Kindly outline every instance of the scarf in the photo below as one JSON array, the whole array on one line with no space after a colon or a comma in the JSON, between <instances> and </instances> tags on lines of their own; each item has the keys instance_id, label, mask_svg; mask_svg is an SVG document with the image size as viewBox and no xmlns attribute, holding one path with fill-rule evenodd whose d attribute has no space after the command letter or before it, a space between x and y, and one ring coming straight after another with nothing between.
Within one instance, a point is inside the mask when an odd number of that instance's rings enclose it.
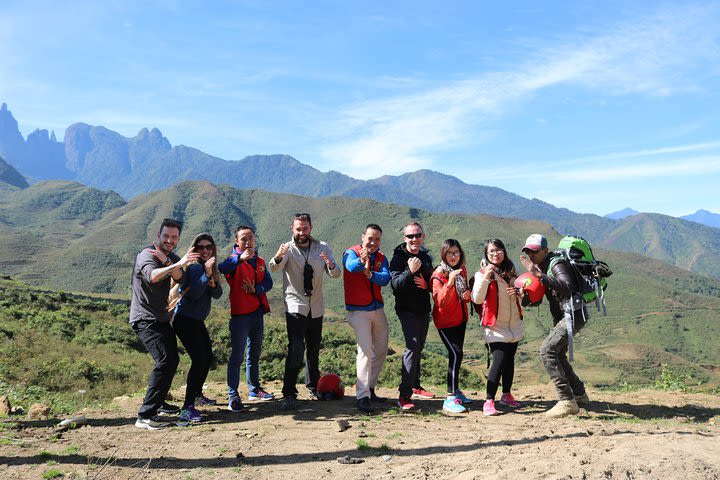
<instances>
[{"instance_id":1,"label":"scarf","mask_svg":"<svg viewBox=\"0 0 720 480\"><path fill-rule=\"evenodd\" d=\"M481 324L486 327L492 327L496 324L498 312L498 287L497 280L493 279L489 284L485 299L483 303L483 316ZM504 279L508 285L512 285L512 282L516 276L514 268L513 268L508 271L501 272L495 271L493 278L497 275ZM519 302L516 298L516 303L519 310L521 319L522 319L522 310L520 307ZM479 271L484 274L484 268Z\"/></svg>"},{"instance_id":2,"label":"scarf","mask_svg":"<svg viewBox=\"0 0 720 480\"><path fill-rule=\"evenodd\" d=\"M455 278L455 287L457 294L458 298L462 301L462 297L467 289L467 285L462 275L457 275ZM454 269L448 265L444 262L441 262L440 266L441 272L446 278Z\"/></svg>"}]
</instances>

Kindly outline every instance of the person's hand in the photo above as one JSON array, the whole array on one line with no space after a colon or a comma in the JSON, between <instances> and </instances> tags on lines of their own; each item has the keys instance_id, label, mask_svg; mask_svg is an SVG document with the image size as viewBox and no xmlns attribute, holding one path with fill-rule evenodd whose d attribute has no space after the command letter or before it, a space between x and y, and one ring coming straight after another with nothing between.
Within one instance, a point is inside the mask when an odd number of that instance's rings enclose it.
<instances>
[{"instance_id":1,"label":"person's hand","mask_svg":"<svg viewBox=\"0 0 720 480\"><path fill-rule=\"evenodd\" d=\"M282 259L287 253L289 247L289 243L284 243L279 246L279 247L274 257L276 261L276 262Z\"/></svg>"},{"instance_id":2,"label":"person's hand","mask_svg":"<svg viewBox=\"0 0 720 480\"><path fill-rule=\"evenodd\" d=\"M205 271L207 276L211 276L213 272L213 268L216 262L216 258L215 257L211 257L205 262L204 267L205 265Z\"/></svg>"},{"instance_id":3,"label":"person's hand","mask_svg":"<svg viewBox=\"0 0 720 480\"><path fill-rule=\"evenodd\" d=\"M513 286L509 286L506 288L506 292L508 296L513 297L518 297L519 295L519 289Z\"/></svg>"},{"instance_id":4,"label":"person's hand","mask_svg":"<svg viewBox=\"0 0 720 480\"><path fill-rule=\"evenodd\" d=\"M160 249L156 242L153 242L153 247L155 248L148 248L148 250L156 259L160 261L160 263L164 264L167 262L168 256L163 253Z\"/></svg>"},{"instance_id":5,"label":"person's hand","mask_svg":"<svg viewBox=\"0 0 720 480\"><path fill-rule=\"evenodd\" d=\"M417 287L418 288L422 290L427 290L429 286L428 283L422 275L417 275L419 276L414 276L413 279Z\"/></svg>"},{"instance_id":6,"label":"person's hand","mask_svg":"<svg viewBox=\"0 0 720 480\"><path fill-rule=\"evenodd\" d=\"M325 262L329 270L334 270L335 266L330 258L327 254L326 252L320 252L319 255Z\"/></svg>"},{"instance_id":7,"label":"person's hand","mask_svg":"<svg viewBox=\"0 0 720 480\"><path fill-rule=\"evenodd\" d=\"M182 267L185 267L193 263L196 263L200 257L200 254L195 252L193 247L179 260L178 264Z\"/></svg>"},{"instance_id":8,"label":"person's hand","mask_svg":"<svg viewBox=\"0 0 720 480\"><path fill-rule=\"evenodd\" d=\"M410 257L407 262L408 266L409 269L412 274L416 273L420 268L422 264L421 260L419 258L415 257Z\"/></svg>"},{"instance_id":9,"label":"person's hand","mask_svg":"<svg viewBox=\"0 0 720 480\"><path fill-rule=\"evenodd\" d=\"M522 255L521 259L521 263L523 264L527 271L538 278L542 277L542 271L539 266L531 262L532 261L528 258Z\"/></svg>"},{"instance_id":10,"label":"person's hand","mask_svg":"<svg viewBox=\"0 0 720 480\"><path fill-rule=\"evenodd\" d=\"M470 290L466 290L463 294L462 296L462 300L466 302L471 300L471 294Z\"/></svg>"},{"instance_id":11,"label":"person's hand","mask_svg":"<svg viewBox=\"0 0 720 480\"><path fill-rule=\"evenodd\" d=\"M250 247L247 247L242 253L239 258L242 261L246 261L249 259L254 257L256 252L254 248Z\"/></svg>"},{"instance_id":12,"label":"person's hand","mask_svg":"<svg viewBox=\"0 0 720 480\"><path fill-rule=\"evenodd\" d=\"M256 293L254 281L248 278L244 278L242 281L242 286L243 290L247 293Z\"/></svg>"},{"instance_id":13,"label":"person's hand","mask_svg":"<svg viewBox=\"0 0 720 480\"><path fill-rule=\"evenodd\" d=\"M484 273L484 277L487 281L488 280L492 277L495 271L497 271L497 267L495 265L491 264L487 264L485 267Z\"/></svg>"},{"instance_id":14,"label":"person's hand","mask_svg":"<svg viewBox=\"0 0 720 480\"><path fill-rule=\"evenodd\" d=\"M452 270L448 276L448 284L450 284L454 283L454 282L458 275L459 275L463 272L462 271L461 269L455 269L457 270Z\"/></svg>"},{"instance_id":15,"label":"person's hand","mask_svg":"<svg viewBox=\"0 0 720 480\"><path fill-rule=\"evenodd\" d=\"M367 264L369 260L369 255L366 248L364 247L363 246L360 250L360 259L363 264L367 265Z\"/></svg>"}]
</instances>

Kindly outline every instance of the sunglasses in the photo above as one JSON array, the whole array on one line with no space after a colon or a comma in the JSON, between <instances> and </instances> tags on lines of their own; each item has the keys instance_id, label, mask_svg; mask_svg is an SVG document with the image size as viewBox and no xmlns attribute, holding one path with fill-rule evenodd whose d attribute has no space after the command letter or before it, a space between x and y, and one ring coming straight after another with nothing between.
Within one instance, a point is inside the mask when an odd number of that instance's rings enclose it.
<instances>
[{"instance_id":1,"label":"sunglasses","mask_svg":"<svg viewBox=\"0 0 720 480\"><path fill-rule=\"evenodd\" d=\"M415 234L405 234L404 236L409 239L418 239L422 237L423 233L417 233Z\"/></svg>"},{"instance_id":2,"label":"sunglasses","mask_svg":"<svg viewBox=\"0 0 720 480\"><path fill-rule=\"evenodd\" d=\"M205 250L210 251L213 249L213 245L211 244L199 244L195 246L195 251L201 251Z\"/></svg>"}]
</instances>

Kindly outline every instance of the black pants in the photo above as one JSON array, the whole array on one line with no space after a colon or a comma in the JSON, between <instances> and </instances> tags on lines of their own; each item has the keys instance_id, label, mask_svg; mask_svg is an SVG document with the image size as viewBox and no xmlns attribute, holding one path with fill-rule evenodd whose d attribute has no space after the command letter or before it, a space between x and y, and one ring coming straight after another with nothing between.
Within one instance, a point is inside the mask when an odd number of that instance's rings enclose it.
<instances>
[{"instance_id":1,"label":"black pants","mask_svg":"<svg viewBox=\"0 0 720 480\"><path fill-rule=\"evenodd\" d=\"M175 333L169 323L144 321L136 321L131 326L143 343L155 362L149 376L147 391L139 411L138 416L142 418L149 418L155 415L165 400L170 387L179 362Z\"/></svg>"},{"instance_id":2,"label":"black pants","mask_svg":"<svg viewBox=\"0 0 720 480\"><path fill-rule=\"evenodd\" d=\"M399 389L400 396L411 396L413 388L420 388L421 355L427 336L430 318L428 313L418 313L395 310L398 316L400 321L405 339L405 343L406 349L403 354L401 376L401 383Z\"/></svg>"},{"instance_id":3,"label":"black pants","mask_svg":"<svg viewBox=\"0 0 720 480\"><path fill-rule=\"evenodd\" d=\"M298 392L296 386L298 375L303 366L303 358L307 349L306 357L305 374L306 385L309 390L316 391L318 381L320 377L319 366L319 354L322 337L322 323L323 317L312 318L296 313L286 313L286 323L288 338L288 353L286 359L282 392L284 397L292 396L296 397Z\"/></svg>"},{"instance_id":4,"label":"black pants","mask_svg":"<svg viewBox=\"0 0 720 480\"><path fill-rule=\"evenodd\" d=\"M494 399L497 392L500 380L502 379L502 389L503 393L510 393L514 377L514 359L518 346L518 342L512 343L494 342L489 344L492 354L492 363L488 375L486 394L486 399Z\"/></svg>"},{"instance_id":5,"label":"black pants","mask_svg":"<svg viewBox=\"0 0 720 480\"><path fill-rule=\"evenodd\" d=\"M187 317L177 314L173 322L173 326L174 330L191 359L191 365L187 375L187 382L184 407L194 404L196 398L202 394L202 387L207 377L212 359L212 350L210 337L205 324L203 321Z\"/></svg>"},{"instance_id":6,"label":"black pants","mask_svg":"<svg viewBox=\"0 0 720 480\"><path fill-rule=\"evenodd\" d=\"M448 351L448 364L447 385L448 393L454 395L459 389L459 377L461 365L463 357L463 348L467 322L464 322L460 325L453 327L438 329L438 333L445 346Z\"/></svg>"}]
</instances>

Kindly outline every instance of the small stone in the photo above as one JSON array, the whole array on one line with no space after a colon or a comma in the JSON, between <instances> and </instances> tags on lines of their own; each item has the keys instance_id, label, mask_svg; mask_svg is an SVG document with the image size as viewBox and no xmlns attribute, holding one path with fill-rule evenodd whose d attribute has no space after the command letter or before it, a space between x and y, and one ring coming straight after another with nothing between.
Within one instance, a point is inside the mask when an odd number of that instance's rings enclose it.
<instances>
[{"instance_id":1,"label":"small stone","mask_svg":"<svg viewBox=\"0 0 720 480\"><path fill-rule=\"evenodd\" d=\"M351 427L350 423L346 420L342 419L336 420L337 427L339 432L343 432L347 430Z\"/></svg>"},{"instance_id":2,"label":"small stone","mask_svg":"<svg viewBox=\"0 0 720 480\"><path fill-rule=\"evenodd\" d=\"M239 459L243 459L244 458L244 454L242 452L238 452L237 454L236 452L235 458Z\"/></svg>"},{"instance_id":3,"label":"small stone","mask_svg":"<svg viewBox=\"0 0 720 480\"><path fill-rule=\"evenodd\" d=\"M346 456L338 457L337 459L338 463L343 464L359 464L364 462L364 460L360 458L352 457L351 457L347 455Z\"/></svg>"},{"instance_id":4,"label":"small stone","mask_svg":"<svg viewBox=\"0 0 720 480\"><path fill-rule=\"evenodd\" d=\"M29 409L28 414L28 418L33 419L38 419L47 418L50 413L50 407L46 405L38 403L34 403Z\"/></svg>"},{"instance_id":5,"label":"small stone","mask_svg":"<svg viewBox=\"0 0 720 480\"><path fill-rule=\"evenodd\" d=\"M388 462L392 460L392 457L389 455L384 455L381 457L383 461Z\"/></svg>"}]
</instances>

